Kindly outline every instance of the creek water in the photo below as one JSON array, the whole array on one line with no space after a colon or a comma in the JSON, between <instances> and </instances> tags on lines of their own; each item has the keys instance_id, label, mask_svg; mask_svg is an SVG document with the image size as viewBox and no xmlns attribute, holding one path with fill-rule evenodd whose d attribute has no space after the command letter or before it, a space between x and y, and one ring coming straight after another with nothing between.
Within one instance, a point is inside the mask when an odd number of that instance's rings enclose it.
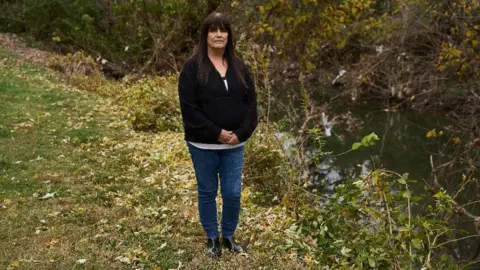
<instances>
[{"instance_id":1,"label":"creek water","mask_svg":"<svg viewBox=\"0 0 480 270\"><path fill-rule=\"evenodd\" d=\"M427 131L434 129L438 132L448 126L453 125L452 121L442 115L425 113L419 114L412 112L387 112L378 104L363 104L355 107L341 107L335 108L327 115L331 118L341 114L349 114L342 123L332 125L331 136L325 137L326 141L325 151L332 151L334 155L346 152L333 158L328 158L321 164L319 172L325 176L327 180L323 187L327 191L332 190L336 183L352 178L373 168L384 168L401 174L409 172L409 178L417 180L417 186L423 190L424 180L429 178L431 173L430 155L436 155L449 135L444 131L443 136L426 138ZM360 142L364 136L374 132L381 139L376 144L367 148L361 147L357 150L348 152L355 142ZM318 180L323 175L318 175Z\"/></svg>"}]
</instances>

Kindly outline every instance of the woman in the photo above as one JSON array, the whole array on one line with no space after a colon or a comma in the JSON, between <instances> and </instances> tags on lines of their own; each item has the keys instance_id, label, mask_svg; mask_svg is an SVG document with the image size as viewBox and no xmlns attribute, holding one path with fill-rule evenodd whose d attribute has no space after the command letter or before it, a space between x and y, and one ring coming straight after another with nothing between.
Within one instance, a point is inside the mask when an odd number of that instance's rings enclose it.
<instances>
[{"instance_id":1,"label":"woman","mask_svg":"<svg viewBox=\"0 0 480 270\"><path fill-rule=\"evenodd\" d=\"M179 78L179 96L186 140L192 160L197 181L199 214L201 223L207 235L207 249L210 254L216 257L222 256L218 229L216 199L218 188L219 177L223 202L221 229L223 246L234 252L244 251L234 240L234 233L238 222L240 207L244 143L252 134L257 125L257 105L254 84L245 64L235 56L232 38L232 31L228 20L223 14L214 12L207 17L202 26L201 31L200 41L195 54L185 64Z\"/></svg>"}]
</instances>

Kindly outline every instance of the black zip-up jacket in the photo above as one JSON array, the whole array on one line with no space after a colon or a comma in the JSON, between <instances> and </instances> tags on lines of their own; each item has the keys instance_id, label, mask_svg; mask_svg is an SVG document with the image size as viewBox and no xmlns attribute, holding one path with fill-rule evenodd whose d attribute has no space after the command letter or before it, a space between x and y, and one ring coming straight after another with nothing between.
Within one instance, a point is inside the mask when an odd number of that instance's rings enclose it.
<instances>
[{"instance_id":1,"label":"black zip-up jacket","mask_svg":"<svg viewBox=\"0 0 480 270\"><path fill-rule=\"evenodd\" d=\"M258 123L257 116L257 104L254 84L246 65L242 62L241 66L248 89L237 78L234 71L230 68L227 69L226 75L228 87L228 91L219 73L209 60L210 68L207 85L200 84L197 79L198 65L195 58L191 58L185 64L179 78L178 87L180 104L184 127L186 141L202 143L221 144L218 140L222 129L229 131L233 131L237 136L240 142L245 142L252 134Z\"/></svg>"}]
</instances>

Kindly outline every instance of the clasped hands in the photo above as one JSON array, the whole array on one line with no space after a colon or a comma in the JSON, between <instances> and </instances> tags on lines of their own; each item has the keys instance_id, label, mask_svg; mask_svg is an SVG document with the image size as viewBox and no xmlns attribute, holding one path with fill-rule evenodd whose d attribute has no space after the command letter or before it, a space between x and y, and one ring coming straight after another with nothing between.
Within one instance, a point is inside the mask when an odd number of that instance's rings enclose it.
<instances>
[{"instance_id":1,"label":"clasped hands","mask_svg":"<svg viewBox=\"0 0 480 270\"><path fill-rule=\"evenodd\" d=\"M239 140L236 134L231 131L229 131L222 129L221 133L218 139L219 142L226 144L235 145L239 143Z\"/></svg>"}]
</instances>

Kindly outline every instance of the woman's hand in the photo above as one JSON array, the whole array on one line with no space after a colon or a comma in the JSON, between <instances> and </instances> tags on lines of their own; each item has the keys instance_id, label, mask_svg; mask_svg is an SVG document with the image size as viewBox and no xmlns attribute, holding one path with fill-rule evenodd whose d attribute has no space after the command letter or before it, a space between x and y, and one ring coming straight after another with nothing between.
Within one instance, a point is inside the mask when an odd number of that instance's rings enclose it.
<instances>
[{"instance_id":1,"label":"woman's hand","mask_svg":"<svg viewBox=\"0 0 480 270\"><path fill-rule=\"evenodd\" d=\"M236 134L232 132L231 133L231 139L226 143L228 144L235 145L239 143L239 140Z\"/></svg>"},{"instance_id":2,"label":"woman's hand","mask_svg":"<svg viewBox=\"0 0 480 270\"><path fill-rule=\"evenodd\" d=\"M233 132L224 130L223 128L221 132L221 133L218 139L219 142L226 144L230 143L229 142L232 138L232 133L234 136Z\"/></svg>"}]
</instances>

